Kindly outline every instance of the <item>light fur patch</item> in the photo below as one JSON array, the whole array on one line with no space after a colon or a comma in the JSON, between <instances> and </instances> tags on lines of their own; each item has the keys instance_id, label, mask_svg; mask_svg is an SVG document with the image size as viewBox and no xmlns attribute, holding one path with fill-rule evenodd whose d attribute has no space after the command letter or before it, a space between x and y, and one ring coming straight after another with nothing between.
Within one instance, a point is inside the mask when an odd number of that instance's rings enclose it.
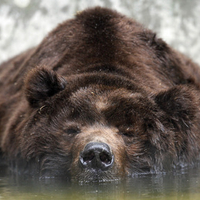
<instances>
[{"instance_id":1,"label":"light fur patch","mask_svg":"<svg viewBox=\"0 0 200 200\"><path fill-rule=\"evenodd\" d=\"M100 111L105 110L108 106L107 102L104 100L104 101L100 99L101 100L96 101L96 107L98 111Z\"/></svg>"}]
</instances>

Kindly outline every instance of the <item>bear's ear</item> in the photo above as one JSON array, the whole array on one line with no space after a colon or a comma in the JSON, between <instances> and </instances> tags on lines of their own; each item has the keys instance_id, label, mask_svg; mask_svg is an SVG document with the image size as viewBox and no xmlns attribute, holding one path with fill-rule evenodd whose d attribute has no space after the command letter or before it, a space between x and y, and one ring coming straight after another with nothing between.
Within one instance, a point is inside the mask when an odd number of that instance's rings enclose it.
<instances>
[{"instance_id":1,"label":"bear's ear","mask_svg":"<svg viewBox=\"0 0 200 200\"><path fill-rule=\"evenodd\" d=\"M197 92L194 88L185 86L176 86L166 91L163 91L154 96L155 101L158 107L164 111L166 113L170 120L172 120L174 124L179 124L179 126L187 128L192 124L192 122L196 115L199 111L198 107L199 103L199 96Z\"/></svg>"},{"instance_id":2,"label":"bear's ear","mask_svg":"<svg viewBox=\"0 0 200 200\"><path fill-rule=\"evenodd\" d=\"M45 101L47 98L52 96L61 91L65 88L67 82L66 81L63 77L58 76L57 73L52 70L47 69L43 67L37 67L29 72L25 79L25 91L26 97L31 107L37 107L41 106L41 103Z\"/></svg>"}]
</instances>

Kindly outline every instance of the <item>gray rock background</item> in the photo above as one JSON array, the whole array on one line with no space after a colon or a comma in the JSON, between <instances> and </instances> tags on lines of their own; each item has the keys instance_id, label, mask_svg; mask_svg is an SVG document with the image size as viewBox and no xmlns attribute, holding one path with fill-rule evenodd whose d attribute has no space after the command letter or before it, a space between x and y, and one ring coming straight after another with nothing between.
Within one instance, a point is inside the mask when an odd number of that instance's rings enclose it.
<instances>
[{"instance_id":1,"label":"gray rock background","mask_svg":"<svg viewBox=\"0 0 200 200\"><path fill-rule=\"evenodd\" d=\"M176 49L186 54L200 64L200 58L199 54L200 50L200 0L116 0L0 0L0 63L13 56L31 47L36 45L44 38L47 33L59 23L67 19L72 18L76 12L92 6L103 6L114 9L142 23L147 27L158 33L158 36L162 38Z\"/></svg>"}]
</instances>

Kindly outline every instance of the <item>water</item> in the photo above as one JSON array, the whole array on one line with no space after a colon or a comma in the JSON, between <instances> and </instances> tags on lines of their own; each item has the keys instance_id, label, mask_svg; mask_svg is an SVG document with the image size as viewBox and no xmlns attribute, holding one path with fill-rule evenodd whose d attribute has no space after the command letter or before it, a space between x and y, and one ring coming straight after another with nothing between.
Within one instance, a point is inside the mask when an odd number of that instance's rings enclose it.
<instances>
[{"instance_id":1,"label":"water","mask_svg":"<svg viewBox=\"0 0 200 200\"><path fill-rule=\"evenodd\" d=\"M166 41L175 48L183 52L200 64L200 44L199 40L200 30L199 16L200 10L200 0L169 0L165 1L157 0L83 0L50 0L0 0L0 62L1 62L25 50L30 47L37 45L47 33L59 23L65 20L73 17L75 13L88 7L98 5L113 8L139 21L155 31ZM30 200L34 199L47 200L54 199L58 200L62 199L75 200L80 199L97 200L95 199L122 200L137 199L141 200L145 199L178 200L200 200L200 169L193 169L180 172L166 174L141 176L128 179L120 182L87 184L73 184L54 179L37 180L21 177L14 177L10 175L5 167L0 167L0 199L13 200Z\"/></svg>"},{"instance_id":2,"label":"water","mask_svg":"<svg viewBox=\"0 0 200 200\"><path fill-rule=\"evenodd\" d=\"M83 184L68 183L60 180L54 179L48 179L36 180L29 178L17 177L13 177L6 174L5 169L1 168L0 179L0 199L13 200L34 199L47 200L54 199L59 200L63 199L74 200L85 200L83 199L92 200L127 200L131 199L144 200L146 199L151 200L155 199L172 200L200 200L200 169L192 169L180 172L174 173L163 174L155 175L147 175L130 178L126 180L118 182L104 183L95 183Z\"/></svg>"}]
</instances>

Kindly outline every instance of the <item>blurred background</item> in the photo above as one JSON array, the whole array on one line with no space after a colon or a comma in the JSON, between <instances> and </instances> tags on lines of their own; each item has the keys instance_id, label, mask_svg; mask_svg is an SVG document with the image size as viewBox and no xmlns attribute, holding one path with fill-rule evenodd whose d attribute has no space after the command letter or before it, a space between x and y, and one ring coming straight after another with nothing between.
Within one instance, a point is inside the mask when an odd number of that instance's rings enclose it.
<instances>
[{"instance_id":1,"label":"blurred background","mask_svg":"<svg viewBox=\"0 0 200 200\"><path fill-rule=\"evenodd\" d=\"M142 24L158 33L158 36L162 38L176 49L186 54L195 61L200 64L200 58L199 54L200 50L200 0L116 0L0 0L0 63L13 56L29 48L38 44L45 36L49 32L58 24L69 18L73 18L77 11L80 11L86 8L94 6L102 6L114 9L142 23Z\"/></svg>"}]
</instances>

